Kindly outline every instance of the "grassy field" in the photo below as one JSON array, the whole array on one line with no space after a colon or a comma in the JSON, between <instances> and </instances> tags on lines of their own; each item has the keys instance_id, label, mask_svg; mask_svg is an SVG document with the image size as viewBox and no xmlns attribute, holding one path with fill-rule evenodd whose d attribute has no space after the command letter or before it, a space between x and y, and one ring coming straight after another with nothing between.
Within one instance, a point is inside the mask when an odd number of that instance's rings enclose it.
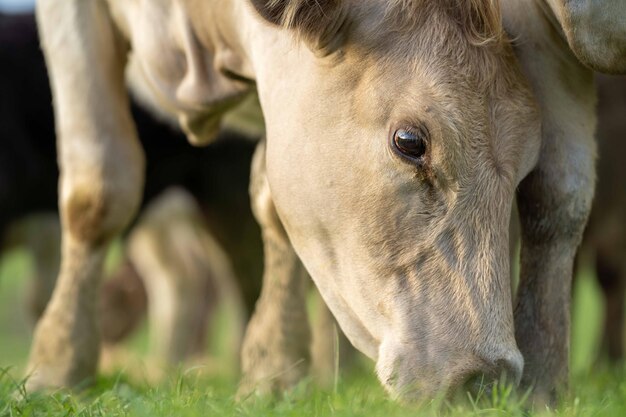
<instances>
[{"instance_id":1,"label":"grassy field","mask_svg":"<svg viewBox=\"0 0 626 417\"><path fill-rule=\"evenodd\" d=\"M452 403L433 403L420 406L403 406L389 400L374 377L371 364L366 363L347 375L341 374L331 389L322 389L307 380L280 400L250 398L242 403L234 400L237 378L231 366L214 367L200 362L167 374L160 382L154 382L148 359L143 359L146 348L144 329L124 348L131 352L131 364L100 375L94 386L75 393L61 391L47 395L24 395L22 377L32 329L26 314L24 304L25 290L30 272L30 261L26 253L14 250L0 259L0 416L271 416L525 416L529 415L566 416L626 416L626 369L622 366L607 366L596 360L601 319L601 304L597 288L589 271L583 271L578 280L573 312L572 357L572 389L556 410L528 410L520 399L505 386L491 394ZM212 363L229 362L228 350L214 341L211 345ZM223 339L223 335L213 335L213 339ZM223 326L217 326L219 332L224 333ZM207 373L208 368L220 371Z\"/></svg>"}]
</instances>

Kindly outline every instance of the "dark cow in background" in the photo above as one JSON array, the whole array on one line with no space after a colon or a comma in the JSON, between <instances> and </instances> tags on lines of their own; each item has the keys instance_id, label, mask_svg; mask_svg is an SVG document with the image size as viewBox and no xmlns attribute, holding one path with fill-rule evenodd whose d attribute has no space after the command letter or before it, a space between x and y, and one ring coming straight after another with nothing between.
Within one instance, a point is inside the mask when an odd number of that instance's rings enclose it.
<instances>
[{"instance_id":1,"label":"dark cow in background","mask_svg":"<svg viewBox=\"0 0 626 417\"><path fill-rule=\"evenodd\" d=\"M0 235L6 229L7 225L25 214L40 211L56 211L58 172L55 147L53 114L51 108L52 99L49 87L45 64L40 51L34 19L31 15L0 15L0 114L2 118L0 125L0 171Z\"/></svg>"},{"instance_id":2,"label":"dark cow in background","mask_svg":"<svg viewBox=\"0 0 626 417\"><path fill-rule=\"evenodd\" d=\"M243 298L247 316L251 313L259 293L262 264L262 251L259 228L252 216L247 192L251 158L255 145L246 135L232 131L222 133L221 140L209 147L201 149L193 148L181 133L158 121L133 103L133 115L146 152L147 178L143 200L146 204L172 185L182 187L194 196L200 207L202 219L194 224L199 228L206 226L230 258ZM57 211L58 170L52 102L45 64L40 50L35 21L33 14L15 15L0 14L0 185L0 242L11 224L32 214ZM127 336L136 326L146 309L145 291L133 264L126 260L112 279L105 281L103 288L103 338L109 342L116 342ZM31 296L31 310L36 317L43 312L58 272L60 231L58 225L58 215L53 215L26 227L25 240L36 256L38 278ZM196 210L188 200L184 204L190 212ZM210 298L212 287L204 294ZM208 303L217 301L206 298Z\"/></svg>"}]
</instances>

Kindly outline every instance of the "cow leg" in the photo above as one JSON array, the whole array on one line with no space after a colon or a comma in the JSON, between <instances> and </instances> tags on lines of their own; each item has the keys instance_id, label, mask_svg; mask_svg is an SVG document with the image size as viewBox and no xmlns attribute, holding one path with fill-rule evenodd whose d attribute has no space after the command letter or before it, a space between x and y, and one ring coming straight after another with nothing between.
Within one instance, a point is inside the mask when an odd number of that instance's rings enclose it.
<instances>
[{"instance_id":1,"label":"cow leg","mask_svg":"<svg viewBox=\"0 0 626 417\"><path fill-rule=\"evenodd\" d=\"M124 82L124 69L127 50L112 23L105 2L78 0L41 0L36 4L39 27L53 89L61 171L59 199L62 225L62 257L60 274L50 302L36 328L28 366L29 378L26 385L29 390L50 387L72 386L90 379L96 371L100 342L96 313L99 304L97 299L104 258L110 241L119 234L131 219L139 205L144 171L144 159L131 117Z\"/></svg>"},{"instance_id":2,"label":"cow leg","mask_svg":"<svg viewBox=\"0 0 626 417\"><path fill-rule=\"evenodd\" d=\"M312 344L311 349L312 361L311 368L317 382L323 386L329 386L336 381L340 371L344 371L350 368L356 362L357 356L357 352L342 331L318 291L314 288L314 299L316 306L316 315L315 320L312 324Z\"/></svg>"},{"instance_id":3,"label":"cow leg","mask_svg":"<svg viewBox=\"0 0 626 417\"><path fill-rule=\"evenodd\" d=\"M25 242L33 257L34 267L34 276L28 291L28 301L29 311L33 323L37 322L43 313L50 298L59 272L60 252L60 234L59 219L56 214L47 214L45 215L40 215L30 221Z\"/></svg>"},{"instance_id":4,"label":"cow leg","mask_svg":"<svg viewBox=\"0 0 626 417\"><path fill-rule=\"evenodd\" d=\"M520 184L518 198L522 235L520 280L515 311L516 341L525 359L525 368L522 383L524 387L534 387L534 397L537 402L553 403L557 397L557 393L567 387L569 353L571 280L576 252L590 211L594 187L594 175L595 144L593 138L593 121L576 132L558 125L552 125L548 115L544 120L543 142L538 167ZM574 113L569 120L582 120ZM588 119L593 119L592 113L587 113Z\"/></svg>"},{"instance_id":5,"label":"cow leg","mask_svg":"<svg viewBox=\"0 0 626 417\"><path fill-rule=\"evenodd\" d=\"M310 358L310 331L306 306L306 296L309 285L307 275L304 268L293 249L277 215L264 174L264 165L265 157L263 145L259 145L253 161L251 179L251 194L254 214L261 227L264 246L264 261L263 284L261 294L246 332L242 349L242 367L243 375L238 394L240 398L254 392L262 394L278 393L292 387L308 373Z\"/></svg>"},{"instance_id":6,"label":"cow leg","mask_svg":"<svg viewBox=\"0 0 626 417\"><path fill-rule=\"evenodd\" d=\"M129 260L125 259L115 272L106 278L100 292L100 324L102 340L105 347L112 347L119 344L135 331L145 317L147 306L147 297L145 287L136 269Z\"/></svg>"},{"instance_id":7,"label":"cow leg","mask_svg":"<svg viewBox=\"0 0 626 417\"><path fill-rule=\"evenodd\" d=\"M556 398L556 389L565 387L568 379L571 281L574 259L589 211L593 190L593 144L588 144L589 159L581 164L564 164L557 170L539 168L526 179L520 188L520 214L522 226L521 270L517 302L515 310L516 340L525 360L525 370L522 382L524 386L533 386L539 401L553 402Z\"/></svg>"},{"instance_id":8,"label":"cow leg","mask_svg":"<svg viewBox=\"0 0 626 417\"><path fill-rule=\"evenodd\" d=\"M26 300L28 314L33 326L39 320L49 301L59 272L61 234L58 215L54 213L48 213L34 215L24 220L16 222L7 229L4 243L7 248L23 246L31 255L33 264L33 274L27 287Z\"/></svg>"},{"instance_id":9,"label":"cow leg","mask_svg":"<svg viewBox=\"0 0 626 417\"><path fill-rule=\"evenodd\" d=\"M236 287L236 279L226 255L211 235L203 221L201 212L192 196L182 189L170 189L149 204L129 238L128 252L133 264L138 270L147 290L151 346L154 355L165 364L175 365L185 360L203 355L206 350L206 335L210 317L220 299L226 300L241 327L232 329L235 338L240 342L244 324L244 307Z\"/></svg>"}]
</instances>

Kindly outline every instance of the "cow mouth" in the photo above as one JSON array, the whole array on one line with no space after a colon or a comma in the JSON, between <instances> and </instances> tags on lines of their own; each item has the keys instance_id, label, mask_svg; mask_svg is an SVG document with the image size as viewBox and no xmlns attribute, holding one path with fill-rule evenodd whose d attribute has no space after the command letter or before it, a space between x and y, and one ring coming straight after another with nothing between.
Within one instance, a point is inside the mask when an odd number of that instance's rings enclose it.
<instances>
[{"instance_id":1,"label":"cow mouth","mask_svg":"<svg viewBox=\"0 0 626 417\"><path fill-rule=\"evenodd\" d=\"M220 117L218 116L199 113L184 114L179 117L179 122L189 141L193 146L203 146L208 144L215 138L219 131L220 127Z\"/></svg>"},{"instance_id":2,"label":"cow mouth","mask_svg":"<svg viewBox=\"0 0 626 417\"><path fill-rule=\"evenodd\" d=\"M179 116L179 122L190 143L195 146L204 146L211 142L217 135L220 129L222 115L237 105L247 96L247 92L243 92L232 95L220 103L208 103L200 109L189 110L182 112Z\"/></svg>"}]
</instances>

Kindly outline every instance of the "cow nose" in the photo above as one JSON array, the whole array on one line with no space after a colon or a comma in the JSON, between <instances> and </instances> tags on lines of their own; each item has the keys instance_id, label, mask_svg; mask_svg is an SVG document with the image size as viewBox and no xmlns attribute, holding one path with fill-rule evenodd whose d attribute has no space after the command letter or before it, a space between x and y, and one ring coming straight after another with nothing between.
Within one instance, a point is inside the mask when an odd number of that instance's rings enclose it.
<instances>
[{"instance_id":1,"label":"cow nose","mask_svg":"<svg viewBox=\"0 0 626 417\"><path fill-rule=\"evenodd\" d=\"M508 355L496 361L496 372L499 376L504 378L508 381L517 385L519 384L522 376L524 363L523 357L519 351L515 350L515 351Z\"/></svg>"},{"instance_id":2,"label":"cow nose","mask_svg":"<svg viewBox=\"0 0 626 417\"><path fill-rule=\"evenodd\" d=\"M471 374L464 385L466 390L477 396L480 391L490 395L492 386L495 381L503 382L518 385L521 379L524 364L522 356L520 352L516 350L505 354L496 360L490 361L486 361L487 367L482 371Z\"/></svg>"}]
</instances>

